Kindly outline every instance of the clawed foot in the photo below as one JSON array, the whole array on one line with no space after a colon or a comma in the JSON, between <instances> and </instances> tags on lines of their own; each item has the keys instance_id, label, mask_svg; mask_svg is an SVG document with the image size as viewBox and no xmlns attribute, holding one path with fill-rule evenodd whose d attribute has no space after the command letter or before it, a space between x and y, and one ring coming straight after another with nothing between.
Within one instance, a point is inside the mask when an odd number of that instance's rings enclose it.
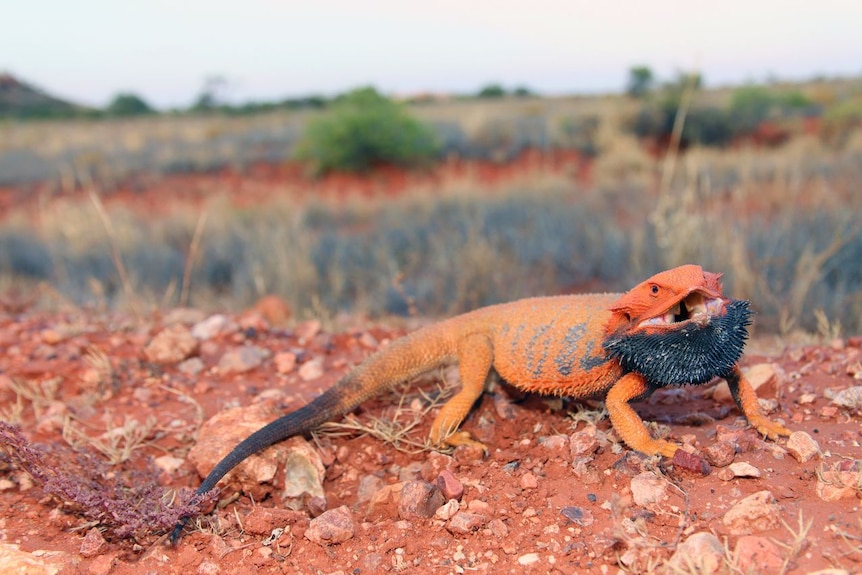
<instances>
[{"instance_id":1,"label":"clawed foot","mask_svg":"<svg viewBox=\"0 0 862 575\"><path fill-rule=\"evenodd\" d=\"M762 421L752 422L751 423L760 434L769 439L774 441L781 437L785 437L791 435L791 431L782 425L773 421L764 418Z\"/></svg>"},{"instance_id":2,"label":"clawed foot","mask_svg":"<svg viewBox=\"0 0 862 575\"><path fill-rule=\"evenodd\" d=\"M488 447L484 444L471 438L469 432L465 431L461 431L454 433L445 439L444 443L453 447L464 446L480 449L486 457L489 452Z\"/></svg>"}]
</instances>

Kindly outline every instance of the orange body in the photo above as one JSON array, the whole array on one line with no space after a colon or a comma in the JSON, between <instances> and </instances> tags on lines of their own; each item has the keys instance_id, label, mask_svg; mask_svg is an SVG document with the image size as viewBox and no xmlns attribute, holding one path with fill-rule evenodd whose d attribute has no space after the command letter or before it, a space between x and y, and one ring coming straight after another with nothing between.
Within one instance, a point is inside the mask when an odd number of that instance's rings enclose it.
<instances>
[{"instance_id":1,"label":"orange body","mask_svg":"<svg viewBox=\"0 0 862 575\"><path fill-rule=\"evenodd\" d=\"M534 298L486 307L428 326L397 340L362 363L311 403L274 421L239 443L208 475L198 490L199 494L211 490L223 476L250 455L288 437L307 432L326 421L350 411L384 389L445 364L458 362L462 389L442 407L431 427L430 438L435 445L477 444L458 428L479 396L492 369L511 384L527 392L578 397L604 395L612 425L627 446L646 454L673 457L679 447L667 441L652 438L629 402L643 398L659 387L689 383L704 383L716 376L724 377L739 408L757 431L773 439L791 432L765 417L759 407L756 395L737 365L745 342L750 314L747 303L724 298L718 274L703 271L698 265L686 265L654 275L625 294L592 294ZM176 540L182 528L179 524L171 539Z\"/></svg>"},{"instance_id":2,"label":"orange body","mask_svg":"<svg viewBox=\"0 0 862 575\"><path fill-rule=\"evenodd\" d=\"M572 397L604 396L613 426L629 446L644 453L672 456L679 447L666 441L652 439L629 402L646 396L664 383L660 374L642 374L608 352L608 341L645 341L655 355L664 353L663 336L673 337L684 330L705 330L724 317L730 300L723 297L718 274L703 271L699 266L687 265L657 274L624 294L589 294L532 298L482 308L423 328L400 339L367 359L307 408L319 403L315 419L327 420L349 411L383 389L453 361L458 364L462 389L442 407L431 428L431 440L435 445L472 443L467 433L456 431L483 390L486 379L492 368L509 383L527 392ZM754 392L735 364L737 356L714 375L700 365L676 366L672 354L669 359L675 375L674 384L702 383L717 374L726 378L741 410L755 427L770 438L790 434L786 428L768 420L760 411ZM701 345L712 346L712 340L701 334ZM697 381L684 378L687 373L697 374ZM708 357L716 355L715 350L706 349ZM714 345L724 345L717 337Z\"/></svg>"}]
</instances>

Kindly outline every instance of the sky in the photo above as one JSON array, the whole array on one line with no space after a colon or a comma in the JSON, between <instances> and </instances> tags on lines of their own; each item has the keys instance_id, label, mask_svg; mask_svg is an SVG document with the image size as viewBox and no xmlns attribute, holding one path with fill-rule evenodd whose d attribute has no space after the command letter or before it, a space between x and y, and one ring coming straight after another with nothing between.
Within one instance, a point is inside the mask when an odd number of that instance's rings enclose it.
<instances>
[{"instance_id":1,"label":"sky","mask_svg":"<svg viewBox=\"0 0 862 575\"><path fill-rule=\"evenodd\" d=\"M104 106L118 92L133 92L158 108L188 106L200 92L207 77L222 76L227 82L222 95L229 101L274 100L311 94L331 95L369 83L392 96L436 92L472 93L491 82L510 87L524 85L544 94L594 93L623 90L630 66L647 65L661 78L670 79L680 70L699 70L708 86L772 79L804 79L819 75L861 75L862 67L862 3L858 0L723 0L719 1L623 0L422 0L246 0L239 2L211 0L0 0L0 72L8 72L51 93L85 105Z\"/></svg>"}]
</instances>

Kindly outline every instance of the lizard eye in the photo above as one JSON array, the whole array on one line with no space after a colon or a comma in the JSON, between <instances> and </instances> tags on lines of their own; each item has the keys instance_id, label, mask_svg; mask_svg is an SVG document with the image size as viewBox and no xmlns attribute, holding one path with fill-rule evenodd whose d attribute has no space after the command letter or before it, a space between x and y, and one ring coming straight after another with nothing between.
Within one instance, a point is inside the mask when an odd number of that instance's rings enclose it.
<instances>
[{"instance_id":1,"label":"lizard eye","mask_svg":"<svg viewBox=\"0 0 862 575\"><path fill-rule=\"evenodd\" d=\"M659 288L657 285L653 284L650 289L653 294L658 294L659 290Z\"/></svg>"}]
</instances>

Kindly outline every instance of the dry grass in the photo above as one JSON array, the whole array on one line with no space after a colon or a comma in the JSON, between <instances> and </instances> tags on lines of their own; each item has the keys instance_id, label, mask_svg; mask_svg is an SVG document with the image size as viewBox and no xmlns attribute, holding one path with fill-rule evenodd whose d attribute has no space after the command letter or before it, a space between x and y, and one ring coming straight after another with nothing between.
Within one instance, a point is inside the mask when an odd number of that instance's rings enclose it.
<instances>
[{"instance_id":1,"label":"dry grass","mask_svg":"<svg viewBox=\"0 0 862 575\"><path fill-rule=\"evenodd\" d=\"M323 423L313 435L318 442L318 437L333 437L367 435L388 444L401 451L408 453L418 453L438 450L439 448L430 444L428 437L417 434L417 428L428 422L429 414L443 405L454 393L456 386L444 378L430 392L420 387L412 391L411 386L403 385L397 391L397 396L391 403L394 407L387 410L387 414L381 417L367 415L360 418L352 414L348 415L341 421Z\"/></svg>"},{"instance_id":2,"label":"dry grass","mask_svg":"<svg viewBox=\"0 0 862 575\"><path fill-rule=\"evenodd\" d=\"M91 436L80 425L75 423L71 418L67 418L63 430L63 437L69 445L78 448L85 448L93 449L104 456L111 465L116 465L130 459L135 451L146 446L156 426L156 421L154 417L148 417L146 421L140 422L134 418L126 416L122 424L117 426L111 426L103 433L97 436ZM107 422L111 422L113 418L111 412L106 412L104 417Z\"/></svg>"},{"instance_id":3,"label":"dry grass","mask_svg":"<svg viewBox=\"0 0 862 575\"><path fill-rule=\"evenodd\" d=\"M788 572L793 562L808 545L807 536L813 524L813 519L806 522L800 509L797 519L797 524L795 528L782 519L782 524L791 536L790 542L785 543L777 540L772 540L785 551L785 558L779 573L782 575Z\"/></svg>"},{"instance_id":4,"label":"dry grass","mask_svg":"<svg viewBox=\"0 0 862 575\"><path fill-rule=\"evenodd\" d=\"M60 377L55 377L39 381L34 379L10 378L6 380L8 389L15 395L14 403L0 406L0 420L13 425L20 424L28 404L33 410L36 421L41 420L42 416L49 407L56 402L57 394L61 381Z\"/></svg>"},{"instance_id":5,"label":"dry grass","mask_svg":"<svg viewBox=\"0 0 862 575\"><path fill-rule=\"evenodd\" d=\"M840 538L846 547L846 551L843 556L857 563L862 560L862 518L858 522L859 532L855 534L846 529L842 529L835 525L828 526L828 529ZM838 566L842 562L834 557L833 562Z\"/></svg>"}]
</instances>

